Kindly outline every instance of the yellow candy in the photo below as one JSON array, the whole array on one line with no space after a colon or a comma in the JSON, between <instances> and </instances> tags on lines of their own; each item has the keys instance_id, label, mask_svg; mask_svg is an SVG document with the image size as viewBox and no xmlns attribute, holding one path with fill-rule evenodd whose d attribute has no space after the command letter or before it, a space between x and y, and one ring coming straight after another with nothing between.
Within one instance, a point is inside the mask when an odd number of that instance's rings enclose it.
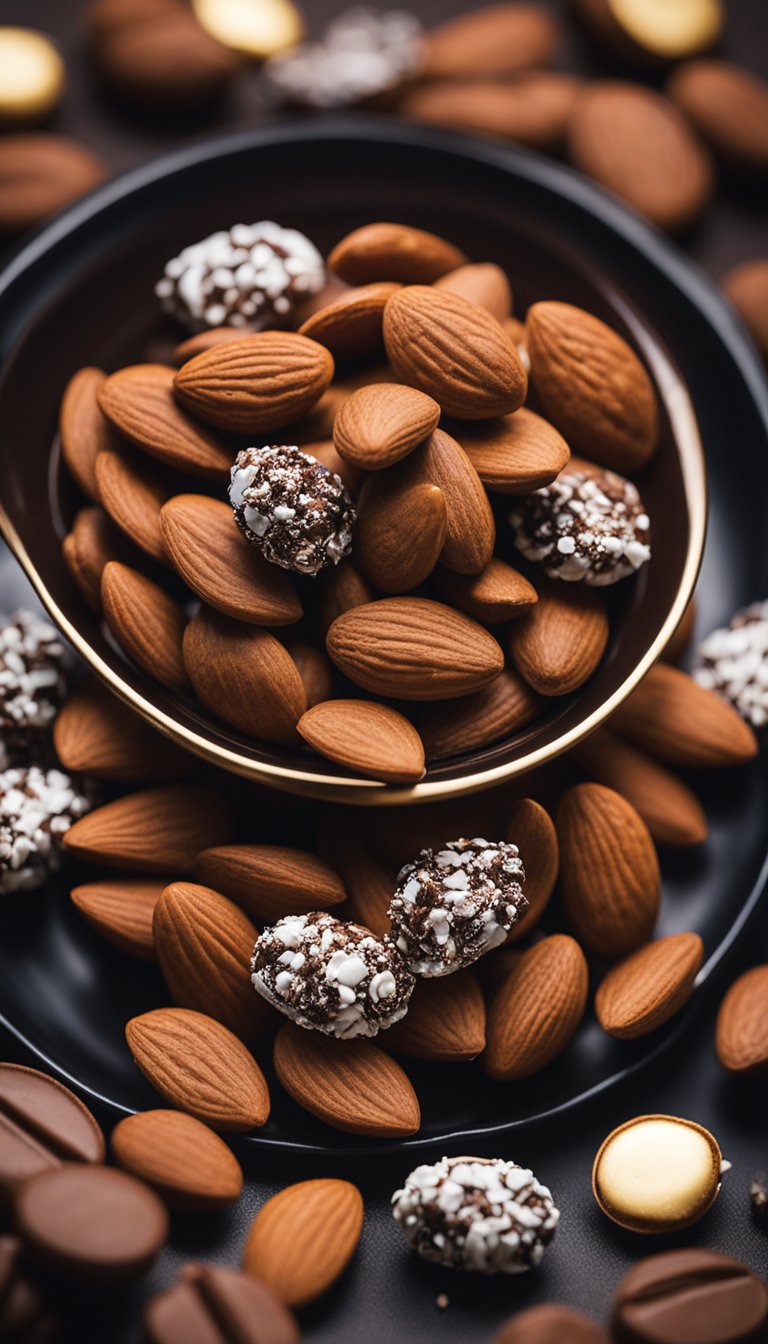
<instances>
[{"instance_id":1,"label":"yellow candy","mask_svg":"<svg viewBox=\"0 0 768 1344\"><path fill-rule=\"evenodd\" d=\"M630 1230L652 1233L677 1230L691 1225L707 1211L719 1192L721 1172L728 1167L722 1161L719 1146L708 1131L694 1122L676 1117L651 1115L638 1117L621 1126L606 1138L598 1153L593 1170L593 1190L599 1206L613 1221Z\"/></svg>"},{"instance_id":2,"label":"yellow candy","mask_svg":"<svg viewBox=\"0 0 768 1344\"><path fill-rule=\"evenodd\" d=\"M19 27L0 27L0 121L30 122L39 120L56 106L62 95L65 82L65 70L62 60L50 40L33 30Z\"/></svg>"},{"instance_id":3,"label":"yellow candy","mask_svg":"<svg viewBox=\"0 0 768 1344\"><path fill-rule=\"evenodd\" d=\"M225 45L250 56L263 59L295 45L303 35L303 25L300 15L290 0L193 0L193 6L197 19L209 34Z\"/></svg>"}]
</instances>

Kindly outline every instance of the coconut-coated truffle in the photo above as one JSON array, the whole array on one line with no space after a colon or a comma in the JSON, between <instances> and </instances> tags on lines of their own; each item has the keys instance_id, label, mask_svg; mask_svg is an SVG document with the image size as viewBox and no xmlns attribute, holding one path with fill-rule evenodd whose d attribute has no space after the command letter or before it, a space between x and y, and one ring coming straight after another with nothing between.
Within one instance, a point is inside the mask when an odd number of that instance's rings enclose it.
<instances>
[{"instance_id":1,"label":"coconut-coated truffle","mask_svg":"<svg viewBox=\"0 0 768 1344\"><path fill-rule=\"evenodd\" d=\"M763 730L768 724L768 601L755 603L735 613L728 627L716 629L699 644L693 677L702 686L728 701L755 730Z\"/></svg>"},{"instance_id":2,"label":"coconut-coated truffle","mask_svg":"<svg viewBox=\"0 0 768 1344\"><path fill-rule=\"evenodd\" d=\"M280 445L248 448L239 453L231 470L229 497L237 524L247 539L269 562L298 573L314 575L329 566L338 564L350 551L356 515L352 501L339 476L296 446Z\"/></svg>"},{"instance_id":3,"label":"coconut-coated truffle","mask_svg":"<svg viewBox=\"0 0 768 1344\"><path fill-rule=\"evenodd\" d=\"M25 769L10 769L0 773L0 894L40 887L61 861L61 842L72 823L88 811L90 803L87 797L79 792L70 776L58 770L44 771L36 767Z\"/></svg>"}]
</instances>

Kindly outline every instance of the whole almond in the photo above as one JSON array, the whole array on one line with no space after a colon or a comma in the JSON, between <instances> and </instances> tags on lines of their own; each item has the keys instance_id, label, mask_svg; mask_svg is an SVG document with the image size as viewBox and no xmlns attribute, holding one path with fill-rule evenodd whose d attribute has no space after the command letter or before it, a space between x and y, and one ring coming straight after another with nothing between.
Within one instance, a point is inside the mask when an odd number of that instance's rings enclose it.
<instances>
[{"instance_id":1,"label":"whole almond","mask_svg":"<svg viewBox=\"0 0 768 1344\"><path fill-rule=\"evenodd\" d=\"M350 1133L378 1137L405 1137L418 1131L421 1120L418 1100L411 1084L401 1067L377 1046L366 1040L340 1041L287 1023L278 1031L274 1048L274 1066L279 1081L295 1102L329 1126Z\"/></svg>"},{"instance_id":2,"label":"whole almond","mask_svg":"<svg viewBox=\"0 0 768 1344\"><path fill-rule=\"evenodd\" d=\"M409 483L428 482L439 487L445 496L447 515L446 538L440 555L443 566L463 574L479 574L490 563L496 538L494 515L484 488L468 457L456 440L439 428L433 432L426 441L400 468L403 480Z\"/></svg>"},{"instance_id":3,"label":"whole almond","mask_svg":"<svg viewBox=\"0 0 768 1344\"><path fill-rule=\"evenodd\" d=\"M560 151L564 143L570 117L583 83L573 76L556 72L537 72L522 75L512 82L483 80L439 81L417 85L403 100L398 109L399 113L428 124L500 136L543 152ZM509 317L509 308L501 313L483 301L480 295L467 291L464 295L485 306L498 318Z\"/></svg>"},{"instance_id":4,"label":"whole almond","mask_svg":"<svg viewBox=\"0 0 768 1344\"><path fill-rule=\"evenodd\" d=\"M435 577L435 586L440 596L480 622L491 625L503 623L526 612L537 600L537 593L527 579L504 561L494 556L482 571L473 575L460 574L442 567L438 571Z\"/></svg>"},{"instance_id":5,"label":"whole almond","mask_svg":"<svg viewBox=\"0 0 768 1344\"><path fill-rule=\"evenodd\" d=\"M404 1057L449 1063L467 1061L475 1058L485 1049L485 1004L479 984L470 971L465 970L448 977L419 981L409 1002L407 1015L386 1032L386 1044L388 1049Z\"/></svg>"},{"instance_id":6,"label":"whole almond","mask_svg":"<svg viewBox=\"0 0 768 1344\"><path fill-rule=\"evenodd\" d=\"M716 1052L719 1064L731 1074L764 1076L768 1071L768 965L759 965L745 972L732 984L721 1002L716 1025Z\"/></svg>"},{"instance_id":7,"label":"whole almond","mask_svg":"<svg viewBox=\"0 0 768 1344\"><path fill-rule=\"evenodd\" d=\"M396 291L387 303L384 314L384 337L388 358L396 375L401 381L417 387L435 399L446 414L462 419L477 420L513 412L524 402L527 388L526 372L514 347L493 317L482 308L458 295L426 285L411 285Z\"/></svg>"},{"instance_id":8,"label":"whole almond","mask_svg":"<svg viewBox=\"0 0 768 1344\"><path fill-rule=\"evenodd\" d=\"M768 259L764 258L746 262L729 271L722 281L723 289L746 326L765 364L768 365Z\"/></svg>"},{"instance_id":9,"label":"whole almond","mask_svg":"<svg viewBox=\"0 0 768 1344\"><path fill-rule=\"evenodd\" d=\"M167 555L174 567L195 594L210 606L236 620L259 625L280 626L293 623L301 618L302 608L290 575L264 560L244 539L234 523L231 508L225 503L203 495L180 494L165 502L160 514L160 526Z\"/></svg>"},{"instance_id":10,"label":"whole almond","mask_svg":"<svg viewBox=\"0 0 768 1344\"><path fill-rule=\"evenodd\" d=\"M566 915L577 936L592 951L611 960L626 956L650 939L660 908L660 876L657 854L648 829L634 808L616 792L599 784L587 783L574 786L561 797L556 819L560 850L560 886Z\"/></svg>"},{"instance_id":11,"label":"whole almond","mask_svg":"<svg viewBox=\"0 0 768 1344\"><path fill-rule=\"evenodd\" d=\"M343 1272L355 1251L361 1235L364 1209L362 1196L356 1186L344 1180L326 1178L310 1180L287 1186L265 1202L253 1221L243 1251L243 1269L271 1289L281 1301L292 1307L302 1307L325 1293Z\"/></svg>"},{"instance_id":12,"label":"whole almond","mask_svg":"<svg viewBox=\"0 0 768 1344\"><path fill-rule=\"evenodd\" d=\"M95 475L95 461L100 452L115 448L117 437L98 404L98 393L107 376L100 368L84 367L74 374L67 385L62 399L59 416L59 433L63 458L79 489L94 503L99 499Z\"/></svg>"},{"instance_id":13,"label":"whole almond","mask_svg":"<svg viewBox=\"0 0 768 1344\"><path fill-rule=\"evenodd\" d=\"M101 575L106 564L111 560L128 561L133 553L126 539L119 531L102 509L97 507L86 507L77 512L71 531L62 542L62 555L69 571L82 597L95 612L101 613Z\"/></svg>"},{"instance_id":14,"label":"whole almond","mask_svg":"<svg viewBox=\"0 0 768 1344\"><path fill-rule=\"evenodd\" d=\"M326 701L305 712L298 723L298 731L302 738L321 755L361 774L389 783L416 783L425 773L424 747L417 731L403 715L388 706L370 701L340 699Z\"/></svg>"},{"instance_id":15,"label":"whole almond","mask_svg":"<svg viewBox=\"0 0 768 1344\"><path fill-rule=\"evenodd\" d=\"M213 38L184 6L153 14L150 21L127 22L110 28L94 46L94 55L101 77L120 99L144 109L171 109L177 112L207 103L221 93L237 72L240 62L236 53Z\"/></svg>"},{"instance_id":16,"label":"whole almond","mask_svg":"<svg viewBox=\"0 0 768 1344\"><path fill-rule=\"evenodd\" d=\"M436 287L458 295L488 311L497 321L502 322L510 316L512 305L512 293L506 273L496 263L470 263L446 274L435 282ZM454 97L457 92L454 85Z\"/></svg>"},{"instance_id":17,"label":"whole almond","mask_svg":"<svg viewBox=\"0 0 768 1344\"><path fill-rule=\"evenodd\" d=\"M448 699L467 694L490 683L503 669L503 653L494 638L469 618L444 605L427 599L406 597L382 599L353 609L338 617L328 631L327 648L332 661L356 684L381 695L414 700Z\"/></svg>"},{"instance_id":18,"label":"whole almond","mask_svg":"<svg viewBox=\"0 0 768 1344\"><path fill-rule=\"evenodd\" d=\"M175 1110L155 1109L127 1116L116 1125L111 1136L112 1154L118 1165L148 1184L173 1208L188 1211L223 1209L234 1203L242 1192L243 1176L239 1163L225 1142L209 1128L194 1117Z\"/></svg>"},{"instance_id":19,"label":"whole almond","mask_svg":"<svg viewBox=\"0 0 768 1344\"><path fill-rule=\"evenodd\" d=\"M77 687L60 709L54 724L53 737L57 756L63 767L72 773L129 783L159 782L187 777L190 772L190 757L180 747L153 729L116 697L95 681L87 681Z\"/></svg>"},{"instance_id":20,"label":"whole almond","mask_svg":"<svg viewBox=\"0 0 768 1344\"><path fill-rule=\"evenodd\" d=\"M335 419L339 409L351 390L339 381L328 387L310 411L280 429L282 442L303 446L310 443L327 440L332 437Z\"/></svg>"},{"instance_id":21,"label":"whole almond","mask_svg":"<svg viewBox=\"0 0 768 1344\"><path fill-rule=\"evenodd\" d=\"M325 862L311 854L283 846L253 845L223 845L206 849L199 854L194 865L194 877L229 896L258 920L273 923L287 914L329 909L342 903L346 897L344 885L335 871Z\"/></svg>"},{"instance_id":22,"label":"whole almond","mask_svg":"<svg viewBox=\"0 0 768 1344\"><path fill-rule=\"evenodd\" d=\"M333 668L324 651L311 643L291 639L288 643L288 651L299 672L304 688L308 709L331 698L333 691Z\"/></svg>"},{"instance_id":23,"label":"whole almond","mask_svg":"<svg viewBox=\"0 0 768 1344\"><path fill-rule=\"evenodd\" d=\"M514 670L506 669L487 686L471 695L429 706L417 722L428 760L457 756L485 747L498 740L512 736L534 719L540 710L539 698Z\"/></svg>"},{"instance_id":24,"label":"whole almond","mask_svg":"<svg viewBox=\"0 0 768 1344\"><path fill-rule=\"evenodd\" d=\"M525 871L524 893L528 902L528 907L513 925L507 939L507 943L519 942L537 924L548 905L556 882L559 869L559 847L556 830L551 817L544 807L531 798L523 798L513 805L506 828L506 839L518 847Z\"/></svg>"},{"instance_id":25,"label":"whole almond","mask_svg":"<svg viewBox=\"0 0 768 1344\"><path fill-rule=\"evenodd\" d=\"M633 1039L650 1033L672 1018L690 998L703 956L703 942L696 933L679 933L650 942L613 967L601 982L595 997L595 1010L600 1025L609 1035L622 1039Z\"/></svg>"},{"instance_id":26,"label":"whole almond","mask_svg":"<svg viewBox=\"0 0 768 1344\"><path fill-rule=\"evenodd\" d=\"M323 857L328 859L341 878L348 894L346 913L347 917L369 929L379 938L390 932L391 925L388 910L395 884L395 873L374 854L359 834L357 828L342 815L334 814L323 828L321 839Z\"/></svg>"},{"instance_id":27,"label":"whole almond","mask_svg":"<svg viewBox=\"0 0 768 1344\"><path fill-rule=\"evenodd\" d=\"M111 423L135 445L171 468L220 481L225 478L232 461L231 451L214 437L209 430L193 421L174 399L174 370L160 364L143 364L126 367L111 375L102 386L99 396L99 405Z\"/></svg>"},{"instance_id":28,"label":"whole almond","mask_svg":"<svg viewBox=\"0 0 768 1344\"><path fill-rule=\"evenodd\" d=\"M572 6L596 38L614 57L644 67L656 67L693 55L712 46L721 34L724 18L724 12L719 0L678 0L673 9L665 0L571 0Z\"/></svg>"},{"instance_id":29,"label":"whole almond","mask_svg":"<svg viewBox=\"0 0 768 1344\"><path fill-rule=\"evenodd\" d=\"M0 142L0 233L16 233L32 227L97 185L105 176L104 164L84 146L64 136L28 132L17 134L5 134Z\"/></svg>"},{"instance_id":30,"label":"whole almond","mask_svg":"<svg viewBox=\"0 0 768 1344\"><path fill-rule=\"evenodd\" d=\"M318 609L318 624L324 636L337 617L358 606L366 605L374 600L374 591L356 567L347 559L316 579L319 592Z\"/></svg>"},{"instance_id":31,"label":"whole almond","mask_svg":"<svg viewBox=\"0 0 768 1344\"><path fill-rule=\"evenodd\" d=\"M552 482L568 463L571 451L562 436L550 423L524 406L514 413L494 420L451 426L483 484L491 491L504 494L530 493Z\"/></svg>"},{"instance_id":32,"label":"whole almond","mask_svg":"<svg viewBox=\"0 0 768 1344\"><path fill-rule=\"evenodd\" d=\"M757 742L753 731L732 706L695 682L685 671L658 663L612 717L610 726L659 759L678 766L697 768L714 768L738 764L750 760L757 753Z\"/></svg>"},{"instance_id":33,"label":"whole almond","mask_svg":"<svg viewBox=\"0 0 768 1344\"><path fill-rule=\"evenodd\" d=\"M73 824L64 837L64 847L75 856L139 872L189 872L197 854L206 848L227 843L232 827L230 808L220 791L195 785L179 784L147 789L125 795L94 810Z\"/></svg>"},{"instance_id":34,"label":"whole almond","mask_svg":"<svg viewBox=\"0 0 768 1344\"><path fill-rule=\"evenodd\" d=\"M713 59L691 60L674 71L668 85L668 93L720 159L729 167L744 173L764 176L768 171L768 84L745 67Z\"/></svg>"},{"instance_id":35,"label":"whole almond","mask_svg":"<svg viewBox=\"0 0 768 1344\"><path fill-rule=\"evenodd\" d=\"M381 357L383 353L383 314L386 303L398 285L392 282L380 282L344 291L329 304L307 318L299 329L301 334L319 342L330 350L336 360L365 361Z\"/></svg>"},{"instance_id":36,"label":"whole almond","mask_svg":"<svg viewBox=\"0 0 768 1344\"><path fill-rule=\"evenodd\" d=\"M426 37L425 71L432 78L465 78L473 75L486 76L510 74L551 64L559 34L555 18L535 4L497 4L451 19L429 32Z\"/></svg>"},{"instance_id":37,"label":"whole almond","mask_svg":"<svg viewBox=\"0 0 768 1344\"><path fill-rule=\"evenodd\" d=\"M187 689L189 682L182 652L182 641L187 621L183 607L158 585L141 573L117 561L109 561L102 572L101 593L104 616L112 633L122 649L151 679L172 690L181 691Z\"/></svg>"},{"instance_id":38,"label":"whole almond","mask_svg":"<svg viewBox=\"0 0 768 1344\"><path fill-rule=\"evenodd\" d=\"M224 1132L243 1132L266 1123L270 1106L267 1084L258 1065L244 1045L224 1026L199 1012L177 1008L161 1008L130 1019L125 1030L127 1043L136 1063L155 1089L175 1107Z\"/></svg>"},{"instance_id":39,"label":"whole almond","mask_svg":"<svg viewBox=\"0 0 768 1344\"><path fill-rule=\"evenodd\" d=\"M572 305L556 302L540 302L529 308L526 321L526 336L530 360L530 376L545 414L566 438L572 450L623 474L642 469L657 448L658 416L654 387L640 360L623 338L599 319Z\"/></svg>"},{"instance_id":40,"label":"whole almond","mask_svg":"<svg viewBox=\"0 0 768 1344\"><path fill-rule=\"evenodd\" d=\"M608 620L602 598L592 590L581 588L577 592L572 584L570 592L562 593L553 586L541 587L536 605L511 625L509 645L512 658L523 677L540 695L557 696L568 694L583 684L596 669L605 651L609 634Z\"/></svg>"},{"instance_id":41,"label":"whole almond","mask_svg":"<svg viewBox=\"0 0 768 1344\"><path fill-rule=\"evenodd\" d=\"M111 451L99 452L95 465L95 477L99 500L105 510L120 529L137 546L158 563L167 564L167 557L160 525L160 512L171 491L166 483L123 453Z\"/></svg>"},{"instance_id":42,"label":"whole almond","mask_svg":"<svg viewBox=\"0 0 768 1344\"><path fill-rule=\"evenodd\" d=\"M306 696L299 672L284 646L269 632L228 618L202 606L188 625L184 635L183 650L185 667L196 694L206 708L242 731L263 741L289 744L295 741L296 724L306 709Z\"/></svg>"},{"instance_id":43,"label":"whole almond","mask_svg":"<svg viewBox=\"0 0 768 1344\"><path fill-rule=\"evenodd\" d=\"M79 885L70 892L71 900L78 910L103 937L126 953L150 961L155 960L152 924L154 908L165 884L162 879L113 878Z\"/></svg>"},{"instance_id":44,"label":"whole almond","mask_svg":"<svg viewBox=\"0 0 768 1344\"><path fill-rule=\"evenodd\" d=\"M249 433L263 432L286 425L309 412L329 386L334 373L334 362L328 350L318 343L294 332L265 331L213 347L184 364L174 376L175 393L183 405L208 423L226 430Z\"/></svg>"},{"instance_id":45,"label":"whole almond","mask_svg":"<svg viewBox=\"0 0 768 1344\"><path fill-rule=\"evenodd\" d=\"M425 481L413 483L399 473L387 473L382 476L370 476L360 495L355 541L355 555L360 568L376 589L387 594L405 593L419 586L432 572L445 545L448 521L445 495L438 486ZM419 545L414 545L414 538L419 538Z\"/></svg>"},{"instance_id":46,"label":"whole almond","mask_svg":"<svg viewBox=\"0 0 768 1344\"><path fill-rule=\"evenodd\" d=\"M522 954L494 995L489 1008L487 1024L487 1045L484 1057L485 1068L492 1078L506 1081L531 1077L560 1055L572 1038L582 1018L586 1004L588 987L588 968L582 949L573 938L558 934L544 939Z\"/></svg>"},{"instance_id":47,"label":"whole almond","mask_svg":"<svg viewBox=\"0 0 768 1344\"><path fill-rule=\"evenodd\" d=\"M676 775L667 770L641 749L624 740L610 729L599 728L572 750L571 757L588 778L615 790L631 803L645 822L654 840L659 844L682 847L700 844L706 839L708 827L705 813L699 801L687 784Z\"/></svg>"},{"instance_id":48,"label":"whole almond","mask_svg":"<svg viewBox=\"0 0 768 1344\"><path fill-rule=\"evenodd\" d=\"M365 225L353 231L339 242L328 257L329 269L350 285L365 285L385 281L407 284L429 284L447 272L465 263L467 259L455 246L436 235L401 224L382 222Z\"/></svg>"},{"instance_id":49,"label":"whole almond","mask_svg":"<svg viewBox=\"0 0 768 1344\"><path fill-rule=\"evenodd\" d=\"M393 383L365 386L352 393L339 409L334 425L334 444L343 458L366 471L377 471L392 465L406 456L436 428L440 415L440 407L433 398L409 386Z\"/></svg>"}]
</instances>

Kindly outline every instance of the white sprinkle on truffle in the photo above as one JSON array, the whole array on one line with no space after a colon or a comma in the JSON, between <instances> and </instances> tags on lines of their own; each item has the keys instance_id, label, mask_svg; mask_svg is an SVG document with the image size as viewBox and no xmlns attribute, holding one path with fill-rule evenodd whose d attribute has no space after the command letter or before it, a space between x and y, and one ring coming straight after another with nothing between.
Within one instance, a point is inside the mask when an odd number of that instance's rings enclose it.
<instances>
[{"instance_id":1,"label":"white sprinkle on truffle","mask_svg":"<svg viewBox=\"0 0 768 1344\"><path fill-rule=\"evenodd\" d=\"M263 70L276 98L291 104L325 108L351 106L394 88L405 78L416 72L422 63L421 25L414 15L401 10L379 11L364 7L355 7L343 13L328 26L322 40L302 43L285 53L270 57Z\"/></svg>"},{"instance_id":2,"label":"white sprinkle on truffle","mask_svg":"<svg viewBox=\"0 0 768 1344\"><path fill-rule=\"evenodd\" d=\"M31 612L20 610L8 618L0 618L0 771L10 765L21 765L43 750L43 737L50 729L66 689L66 649L58 634L50 624Z\"/></svg>"},{"instance_id":3,"label":"white sprinkle on truffle","mask_svg":"<svg viewBox=\"0 0 768 1344\"><path fill-rule=\"evenodd\" d=\"M716 629L699 644L697 651L697 663L692 676L703 687L714 692L729 702L754 729L764 729L768 723L768 600L751 605L735 613L728 627Z\"/></svg>"},{"instance_id":4,"label":"white sprinkle on truffle","mask_svg":"<svg viewBox=\"0 0 768 1344\"><path fill-rule=\"evenodd\" d=\"M249 447L240 452L231 471L229 497L237 524L249 542L260 551L268 561L288 570L313 575L328 566L336 564L350 552L356 515L352 501L339 476L294 445Z\"/></svg>"},{"instance_id":5,"label":"white sprinkle on truffle","mask_svg":"<svg viewBox=\"0 0 768 1344\"><path fill-rule=\"evenodd\" d=\"M42 886L50 872L57 868L61 861L61 841L71 824L89 809L89 800L77 790L71 778L59 770L43 771L36 767L25 769L11 769L0 773L0 894Z\"/></svg>"}]
</instances>

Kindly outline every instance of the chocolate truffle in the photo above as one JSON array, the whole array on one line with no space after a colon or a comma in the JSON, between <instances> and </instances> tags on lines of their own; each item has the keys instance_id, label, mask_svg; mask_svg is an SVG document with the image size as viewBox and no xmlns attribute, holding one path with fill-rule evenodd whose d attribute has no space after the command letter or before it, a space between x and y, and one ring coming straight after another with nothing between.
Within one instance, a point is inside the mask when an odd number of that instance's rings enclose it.
<instances>
[{"instance_id":1,"label":"chocolate truffle","mask_svg":"<svg viewBox=\"0 0 768 1344\"><path fill-rule=\"evenodd\" d=\"M635 484L608 470L583 471L574 469L563 471L552 483L522 499L511 512L509 521L516 529L515 544L527 559L540 563L548 577L595 586L611 585L639 570L650 559L649 520Z\"/></svg>"},{"instance_id":2,"label":"chocolate truffle","mask_svg":"<svg viewBox=\"0 0 768 1344\"><path fill-rule=\"evenodd\" d=\"M560 1220L549 1190L539 1183L531 1171L501 1159L443 1158L434 1164L417 1166L392 1199L393 1214L410 1244L424 1258L449 1267L484 1273L520 1273L538 1266Z\"/></svg>"},{"instance_id":3,"label":"chocolate truffle","mask_svg":"<svg viewBox=\"0 0 768 1344\"><path fill-rule=\"evenodd\" d=\"M529 905L520 887L526 876L516 845L477 838L449 842L440 850L425 849L399 872L395 894L389 908L393 940L414 974L430 977L445 975L469 965L487 952L505 941L508 931Z\"/></svg>"},{"instance_id":4,"label":"chocolate truffle","mask_svg":"<svg viewBox=\"0 0 768 1344\"><path fill-rule=\"evenodd\" d=\"M321 41L303 42L285 53L273 56L265 63L264 72L276 98L293 105L326 108L349 106L373 98L394 88L418 70L423 61L422 28L416 17L402 10L380 11L356 6L337 17L327 28Z\"/></svg>"},{"instance_id":5,"label":"chocolate truffle","mask_svg":"<svg viewBox=\"0 0 768 1344\"><path fill-rule=\"evenodd\" d=\"M329 565L335 565L350 552L356 514L352 502L339 476L296 446L249 447L239 453L231 470L229 497L237 524L249 542L271 563L299 573L314 575Z\"/></svg>"},{"instance_id":6,"label":"chocolate truffle","mask_svg":"<svg viewBox=\"0 0 768 1344\"><path fill-rule=\"evenodd\" d=\"M54 628L46 621L31 612L20 610L8 618L0 618L0 770L27 762L32 755L40 755L44 750L43 737L51 727L65 691L66 648Z\"/></svg>"},{"instance_id":7,"label":"chocolate truffle","mask_svg":"<svg viewBox=\"0 0 768 1344\"><path fill-rule=\"evenodd\" d=\"M10 769L0 773L0 894L35 888L44 883L49 873L60 865L61 858L61 840L71 824L89 809L89 800L78 791L70 777L59 770L43 771L36 767L25 769Z\"/></svg>"},{"instance_id":8,"label":"chocolate truffle","mask_svg":"<svg viewBox=\"0 0 768 1344\"><path fill-rule=\"evenodd\" d=\"M154 288L164 310L194 332L225 326L251 331L285 325L298 304L321 289L325 282L325 267L321 255L307 237L295 229L285 229L270 220L249 225L239 224L185 248L166 264L163 276Z\"/></svg>"},{"instance_id":9,"label":"chocolate truffle","mask_svg":"<svg viewBox=\"0 0 768 1344\"><path fill-rule=\"evenodd\" d=\"M300 1026L345 1039L361 1036L370 1037L398 1021L406 1012L415 981L389 940L378 938L361 925L339 920L322 911L285 917L263 931L256 944L251 963L253 985L263 997Z\"/></svg>"},{"instance_id":10,"label":"chocolate truffle","mask_svg":"<svg viewBox=\"0 0 768 1344\"><path fill-rule=\"evenodd\" d=\"M714 692L729 702L754 729L764 729L768 723L768 600L751 605L737 612L727 627L717 629L702 641L697 650L697 664L693 671L694 679L703 687Z\"/></svg>"}]
</instances>

